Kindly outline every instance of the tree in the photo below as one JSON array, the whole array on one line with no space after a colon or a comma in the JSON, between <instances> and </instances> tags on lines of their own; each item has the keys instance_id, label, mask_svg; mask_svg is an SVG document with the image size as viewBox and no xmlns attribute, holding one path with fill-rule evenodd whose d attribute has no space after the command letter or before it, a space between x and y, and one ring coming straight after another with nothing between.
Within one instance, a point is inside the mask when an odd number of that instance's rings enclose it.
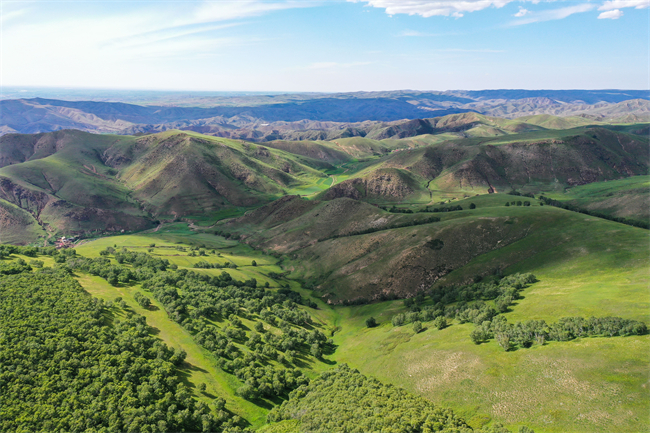
<instances>
[{"instance_id":1,"label":"tree","mask_svg":"<svg viewBox=\"0 0 650 433\"><path fill-rule=\"evenodd\" d=\"M264 332L264 326L262 322L256 322L254 326L255 331L260 332Z\"/></svg>"},{"instance_id":2,"label":"tree","mask_svg":"<svg viewBox=\"0 0 650 433\"><path fill-rule=\"evenodd\" d=\"M236 390L236 394L243 398L247 400L252 400L257 398L258 396L258 392L255 388L248 384L244 384Z\"/></svg>"},{"instance_id":3,"label":"tree","mask_svg":"<svg viewBox=\"0 0 650 433\"><path fill-rule=\"evenodd\" d=\"M377 326L377 323L375 318L374 317L370 317L365 321L367 328L372 328Z\"/></svg>"},{"instance_id":4,"label":"tree","mask_svg":"<svg viewBox=\"0 0 650 433\"><path fill-rule=\"evenodd\" d=\"M522 201L517 201L516 204L518 206L522 206Z\"/></svg>"},{"instance_id":5,"label":"tree","mask_svg":"<svg viewBox=\"0 0 650 433\"><path fill-rule=\"evenodd\" d=\"M443 316L439 316L434 320L433 324L436 328L440 330L445 328L448 326L446 318Z\"/></svg>"},{"instance_id":6,"label":"tree","mask_svg":"<svg viewBox=\"0 0 650 433\"><path fill-rule=\"evenodd\" d=\"M472 202L469 206L469 209L475 209L476 207L477 206L473 203Z\"/></svg>"},{"instance_id":7,"label":"tree","mask_svg":"<svg viewBox=\"0 0 650 433\"><path fill-rule=\"evenodd\" d=\"M422 324L420 321L416 321L414 322L413 323L413 329L416 334L422 331L423 327L422 328Z\"/></svg>"},{"instance_id":8,"label":"tree","mask_svg":"<svg viewBox=\"0 0 650 433\"><path fill-rule=\"evenodd\" d=\"M322 351L318 343L313 343L310 350L311 355L319 359L322 357Z\"/></svg>"},{"instance_id":9,"label":"tree","mask_svg":"<svg viewBox=\"0 0 650 433\"><path fill-rule=\"evenodd\" d=\"M151 305L151 300L147 297L138 292L134 292L134 298L138 304L144 308L149 308Z\"/></svg>"},{"instance_id":10,"label":"tree","mask_svg":"<svg viewBox=\"0 0 650 433\"><path fill-rule=\"evenodd\" d=\"M524 201L523 204L525 206L530 206L531 204L531 202L529 201Z\"/></svg>"},{"instance_id":11,"label":"tree","mask_svg":"<svg viewBox=\"0 0 650 433\"><path fill-rule=\"evenodd\" d=\"M252 260L251 265L253 266L257 266L257 262L254 260Z\"/></svg>"},{"instance_id":12,"label":"tree","mask_svg":"<svg viewBox=\"0 0 650 433\"><path fill-rule=\"evenodd\" d=\"M507 332L503 332L501 333L497 333L495 336L497 342L505 351L509 351L511 348L511 342L510 337Z\"/></svg>"},{"instance_id":13,"label":"tree","mask_svg":"<svg viewBox=\"0 0 650 433\"><path fill-rule=\"evenodd\" d=\"M506 201L505 206L509 207L511 205L509 204L511 203L507 202Z\"/></svg>"}]
</instances>

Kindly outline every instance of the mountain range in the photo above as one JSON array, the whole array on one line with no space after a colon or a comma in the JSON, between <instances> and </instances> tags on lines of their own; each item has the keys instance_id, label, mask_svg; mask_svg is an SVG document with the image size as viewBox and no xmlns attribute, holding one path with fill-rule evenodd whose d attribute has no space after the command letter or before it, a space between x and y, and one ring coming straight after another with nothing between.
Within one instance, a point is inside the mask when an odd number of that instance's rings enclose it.
<instances>
[{"instance_id":1,"label":"mountain range","mask_svg":"<svg viewBox=\"0 0 650 433\"><path fill-rule=\"evenodd\" d=\"M254 95L235 97L206 97L196 99L176 97L161 98L152 102L150 98L137 104L120 102L45 99L41 98L0 100L0 134L49 132L64 129L78 129L87 132L129 134L160 132L171 129L189 130L205 134L252 141L270 141L280 139L328 139L350 136L364 136L371 130L383 127L388 122L410 119L439 117L456 113L471 112L511 119L530 115L547 114L564 117L579 116L591 122L638 122L650 119L650 94L646 91L557 91L497 90L489 91L423 92L408 91L331 94Z\"/></svg>"}]
</instances>

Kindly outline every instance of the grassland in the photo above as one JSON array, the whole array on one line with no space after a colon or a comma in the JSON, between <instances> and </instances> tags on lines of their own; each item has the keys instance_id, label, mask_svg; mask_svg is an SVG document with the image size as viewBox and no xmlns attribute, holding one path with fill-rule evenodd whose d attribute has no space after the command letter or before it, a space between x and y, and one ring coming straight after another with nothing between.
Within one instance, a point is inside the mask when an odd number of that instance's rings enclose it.
<instances>
[{"instance_id":1,"label":"grassland","mask_svg":"<svg viewBox=\"0 0 650 433\"><path fill-rule=\"evenodd\" d=\"M567 188L562 192L547 194L550 198L568 203L581 208L602 213L609 216L626 218L647 221L650 217L650 176L634 176L627 178L594 183Z\"/></svg>"},{"instance_id":2,"label":"grassland","mask_svg":"<svg viewBox=\"0 0 650 433\"><path fill-rule=\"evenodd\" d=\"M637 432L649 428L647 411L650 406L647 368L650 358L645 346L650 342L648 336L621 338L590 338L567 342L554 342L524 350L506 353L493 342L475 346L468 337L473 325L454 325L441 331L431 328L416 336L409 326L395 329L389 324L392 315L405 310L400 300L355 307L323 307L324 320L336 330L334 340L339 347L332 359L348 363L361 371L425 396L433 401L459 410L477 427L491 421L501 421L511 426L530 425L538 432ZM489 276L497 269L504 273L533 272L540 281L523 291L523 296L506 316L510 322L538 319L554 322L565 316L615 316L648 322L650 309L648 258L649 233L645 230L540 204L535 200L502 194L490 194L453 201L467 210L438 214L443 220L430 226L394 230L389 241L374 243L365 239L378 238L378 234L355 236L356 240L341 244L339 239L330 252L324 243L298 251L298 258L285 262L299 277L316 270L329 278L353 269L366 278L397 270L386 257L401 254L400 239L414 239L433 229L430 237L438 237L447 228L459 223L464 232L453 232L459 245L473 240L464 238L472 222L504 221L524 229L524 236L506 246L481 254L439 280L437 285L467 283L476 275ZM367 244L379 252L384 244L392 246L375 265L369 266L368 257L357 250ZM313 226L301 228L303 233L326 229L325 222L314 219ZM365 319L373 315L382 324L378 328L366 329ZM504 206L505 202L531 200L531 207ZM325 290L341 290L343 279ZM382 278L384 289L391 277ZM490 229L479 236L496 233ZM469 211L470 202L478 207Z\"/></svg>"},{"instance_id":3,"label":"grassland","mask_svg":"<svg viewBox=\"0 0 650 433\"><path fill-rule=\"evenodd\" d=\"M283 271L278 265L278 259L262 254L245 245L210 234L191 231L186 224L177 223L164 226L156 232L100 238L80 245L76 249L79 254L88 257L99 257L99 252L107 247L126 248L130 251L147 252L155 257L166 259L180 268L204 273L219 274L227 271L235 281L255 278L261 286L268 282L272 289L287 285L297 287L295 282L275 280L267 275L271 272L279 273ZM264 424L266 415L271 408L270 403L251 402L237 396L234 391L243 383L231 375L226 373L218 367L214 356L195 342L189 332L177 323L169 319L163 306L152 298L153 307L144 309L135 300L134 296L137 291L146 296L152 296L137 285L110 285L104 279L80 273L77 279L88 292L99 298L113 302L119 296L126 302L128 308L145 317L154 334L171 347L181 348L187 352L185 371L187 384L193 389L196 398L208 403L216 397L226 398L227 408L248 421L254 428ZM313 362L306 359L301 360L301 369L310 377L330 367L326 356L324 361ZM192 266L199 261L220 264L230 263L237 265L237 269L196 269ZM208 252L206 256L190 256L190 248L204 246ZM326 329L325 316L316 312L315 317L317 326ZM244 318L242 322L247 329L253 329L253 322ZM207 387L204 393L199 392L197 386L204 382ZM119 308L113 307L118 317L125 314ZM251 265L254 260L257 266ZM177 239L187 240L182 242Z\"/></svg>"},{"instance_id":4,"label":"grassland","mask_svg":"<svg viewBox=\"0 0 650 433\"><path fill-rule=\"evenodd\" d=\"M310 378L334 364L345 362L359 370L461 412L474 428L500 421L512 428L528 424L538 433L649 431L649 337L588 338L505 352L493 341L475 346L468 337L473 325L455 323L441 331L426 323L424 332L415 334L410 326L393 328L389 319L405 309L401 300L353 307L331 306L327 302L380 298L381 294L413 295L434 285L462 284L498 273L533 272L539 281L528 288L505 316L510 322L537 319L553 322L564 316L614 316L650 322L649 231L541 204L536 200L501 193L516 188L619 216L649 218L647 162L647 138L635 136L632 127L591 128L574 119L561 124L555 119L536 115L526 125L519 121L485 122L454 132L397 139L348 138L300 150L288 145L268 146L174 131L145 137L134 161L121 160L139 139L103 136L81 153L83 139L63 134L65 151L1 169L0 173L32 201L20 206L0 199L0 242L41 238L47 234L29 212L42 216L53 232L66 228L104 230L109 224L95 216L128 203L122 215L111 214L111 231L128 219L135 228L159 227L134 234L87 239L76 248L81 255L95 258L107 247L125 248L168 260L180 268L215 275L227 272L236 280L254 279L273 290L288 285L320 306L309 310L318 328L333 338L338 350L318 362L308 358L299 366ZM142 290L137 284L112 286L99 278L81 274L76 276L87 291L104 300L124 299L129 309L146 317L154 333L169 345L187 351L185 376L197 399L226 398L227 407L248 420L255 429L263 425L266 413L278 401L249 402L234 395L241 382L217 367L215 357L197 345L185 329L168 318L163 306L154 300L152 309L140 308L133 296ZM463 211L407 214L389 213L362 201L395 204L417 211L424 206L462 205ZM383 192L352 201L346 194L364 189ZM393 228L400 223L437 216L440 221ZM106 152L119 170L101 164L94 152ZM199 260L237 268L196 269ZM309 197L263 205L288 193ZM242 242L213 234L218 230L242 236ZM322 192L341 188L342 195L322 200ZM381 325L368 330L364 320L373 315ZM405 185L412 191L396 200L394 191ZM311 153L328 152L331 161L318 161ZM445 241L440 251L427 245L434 239ZM531 206L504 206L506 202L531 201ZM645 175L615 180L625 172ZM126 313L114 305L112 312L119 318ZM499 193L484 194L493 183ZM154 223L154 219L193 221ZM197 392L200 383L208 385L206 393ZM51 258L42 258L47 267L54 264ZM566 130L542 130L551 127L574 128ZM276 277L286 271L292 279ZM369 187L377 178L385 183Z\"/></svg>"},{"instance_id":5,"label":"grassland","mask_svg":"<svg viewBox=\"0 0 650 433\"><path fill-rule=\"evenodd\" d=\"M293 280L273 280L267 273L283 271L278 260L248 246L181 223L163 225L156 232L100 238L76 247L79 254L93 258L108 246L144 252L166 259L182 268L191 269L198 260L236 264L238 269L224 269L236 279L255 278L274 287L286 285L317 302L318 310L308 310L322 330L332 337L338 349L322 361L303 364L304 373L312 377L335 363L347 363L363 373L397 385L457 411L475 428L500 421L513 429L526 424L539 433L579 432L636 432L648 429L650 355L647 350L650 336L579 339L505 352L493 341L475 346L468 337L473 325L453 323L441 331L426 323L424 331L415 335L410 326L395 328L389 323L393 315L406 310L402 301L389 301L354 307L330 306ZM523 296L505 316L511 322L538 318L551 323L564 316L617 316L649 322L650 301L646 291L650 282L647 264L648 233L644 230L547 206L534 205L529 208L505 207L503 201L518 198L499 194L467 198L461 204L475 203L478 209L444 214L444 221L504 217L522 220L534 216L556 227L554 232L537 228L517 242L474 258L465 266L448 274L438 284L461 282L488 269L500 267L504 273L533 272L539 281L523 291ZM255 429L263 425L270 405L256 405L234 395L240 382L217 367L215 358L195 343L189 333L170 319L157 301L151 309L140 308L132 296L141 289L138 285L113 287L100 278L79 274L78 281L93 295L109 301L121 296L131 310L146 317L153 332L169 345L187 351L185 378L197 399L207 401L218 396L226 399L228 408L248 420ZM190 246L205 248L207 256L190 257ZM380 326L368 329L364 320L373 315ZM205 394L196 390L200 383L208 385ZM123 310L113 307L116 318L125 314ZM53 265L52 259L44 258L46 267ZM212 268L201 272L223 272Z\"/></svg>"},{"instance_id":6,"label":"grassland","mask_svg":"<svg viewBox=\"0 0 650 433\"><path fill-rule=\"evenodd\" d=\"M359 368L362 372L405 387L434 401L458 410L476 427L490 420L497 420L513 427L526 424L538 432L631 432L646 431L650 425L647 415L650 406L648 366L650 362L649 336L608 339L589 338L566 342L554 342L506 353L494 342L474 346L468 336L474 325L454 325L439 332L431 327L417 336L409 326L394 329L389 321L394 314L405 310L400 300L364 306L336 308L335 324L341 328L334 338L339 347L335 359ZM537 319L553 322L564 316L616 316L648 322L650 307L647 253L648 237L644 230L600 220L591 222L590 237L558 244L543 253L506 268L505 272L533 272L540 280L522 293L524 297L506 316L509 322ZM498 262L500 256L519 255L527 248L533 248L541 242L536 239L526 239L517 244L487 254L470 263L463 271L452 272L445 282L460 281L486 261ZM378 328L366 329L364 320L373 315L381 324ZM577 224L573 229L568 228L560 235L568 240L579 229Z\"/></svg>"}]
</instances>

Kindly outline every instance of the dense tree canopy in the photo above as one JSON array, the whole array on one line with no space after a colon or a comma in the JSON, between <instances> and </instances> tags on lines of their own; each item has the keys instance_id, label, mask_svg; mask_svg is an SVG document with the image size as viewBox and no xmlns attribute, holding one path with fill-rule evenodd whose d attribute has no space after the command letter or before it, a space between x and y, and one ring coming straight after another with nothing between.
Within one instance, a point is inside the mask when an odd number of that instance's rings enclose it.
<instances>
[{"instance_id":1,"label":"dense tree canopy","mask_svg":"<svg viewBox=\"0 0 650 433\"><path fill-rule=\"evenodd\" d=\"M119 432L210 431L232 428L236 421L224 410L212 410L204 404L194 401L189 391L181 381L176 366L184 360L182 352L174 351L150 335L143 316L133 316L124 321L112 320L105 303L89 296L66 271L47 269L36 273L28 272L0 278L0 431L110 431Z\"/></svg>"}]
</instances>

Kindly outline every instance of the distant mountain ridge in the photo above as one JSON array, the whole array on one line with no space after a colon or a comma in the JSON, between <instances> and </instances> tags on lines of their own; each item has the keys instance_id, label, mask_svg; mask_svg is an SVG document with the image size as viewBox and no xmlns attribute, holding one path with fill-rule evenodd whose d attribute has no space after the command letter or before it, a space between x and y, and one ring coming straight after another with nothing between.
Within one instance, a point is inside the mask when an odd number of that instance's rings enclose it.
<instances>
[{"instance_id":1,"label":"distant mountain ridge","mask_svg":"<svg viewBox=\"0 0 650 433\"><path fill-rule=\"evenodd\" d=\"M605 90L591 91L569 90L486 90L480 91L420 92L416 91L367 92L331 94L304 94L202 97L196 100L190 98L163 100L161 105L139 105L121 102L83 101L69 101L41 98L0 100L0 135L13 132L24 133L50 132L63 129L75 129L96 133L136 134L158 132L173 129L189 130L205 134L253 141L317 139L331 139L349 136L363 136L379 122L433 118L457 113L474 112L491 116L510 118L542 114L558 116L580 116L597 121L639 122L650 119L650 92L637 90Z\"/></svg>"}]
</instances>

